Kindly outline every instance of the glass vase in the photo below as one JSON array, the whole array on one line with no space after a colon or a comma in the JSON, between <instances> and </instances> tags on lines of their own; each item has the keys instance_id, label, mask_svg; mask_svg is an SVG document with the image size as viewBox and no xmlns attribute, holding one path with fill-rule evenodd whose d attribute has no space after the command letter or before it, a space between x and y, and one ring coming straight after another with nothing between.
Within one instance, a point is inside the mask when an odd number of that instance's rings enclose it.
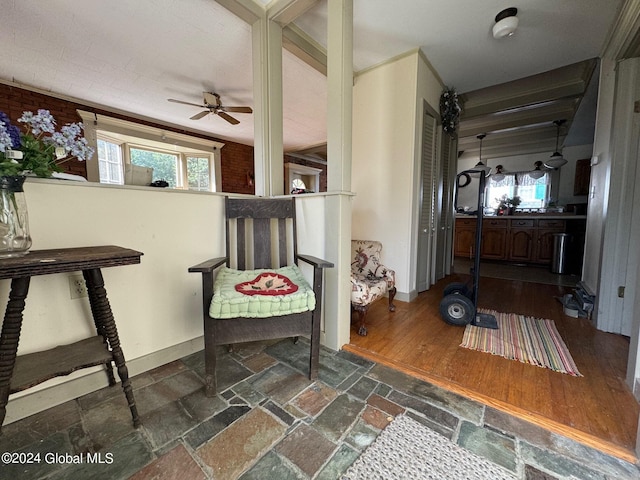
<instances>
[{"instance_id":1,"label":"glass vase","mask_svg":"<svg viewBox=\"0 0 640 480\"><path fill-rule=\"evenodd\" d=\"M25 180L25 176L0 176L0 258L17 257L27 254L32 244L29 230L27 206L23 186Z\"/></svg>"}]
</instances>

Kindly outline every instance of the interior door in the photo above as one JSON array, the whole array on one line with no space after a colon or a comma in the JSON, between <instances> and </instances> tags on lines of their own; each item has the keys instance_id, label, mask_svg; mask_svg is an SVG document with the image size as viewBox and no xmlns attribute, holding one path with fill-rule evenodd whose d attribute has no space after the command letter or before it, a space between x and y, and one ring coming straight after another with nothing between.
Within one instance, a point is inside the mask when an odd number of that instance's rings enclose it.
<instances>
[{"instance_id":1,"label":"interior door","mask_svg":"<svg viewBox=\"0 0 640 480\"><path fill-rule=\"evenodd\" d=\"M435 270L434 255L436 239L436 228L435 219L436 199L439 193L435 183L437 162L436 148L437 142L437 124L435 119L427 110L426 106L423 106L422 152L422 174L418 239L417 270L417 291L422 292L428 290L435 278Z\"/></svg>"}]
</instances>

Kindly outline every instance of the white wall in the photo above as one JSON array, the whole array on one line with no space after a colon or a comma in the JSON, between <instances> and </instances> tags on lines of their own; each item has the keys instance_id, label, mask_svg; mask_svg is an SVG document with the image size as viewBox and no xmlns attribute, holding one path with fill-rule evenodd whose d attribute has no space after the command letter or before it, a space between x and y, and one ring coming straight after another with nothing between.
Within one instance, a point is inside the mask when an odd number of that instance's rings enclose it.
<instances>
[{"instance_id":1,"label":"white wall","mask_svg":"<svg viewBox=\"0 0 640 480\"><path fill-rule=\"evenodd\" d=\"M416 158L419 152L422 105L422 98L428 96L428 102L434 102L434 90L436 109L441 87L433 73L425 66L423 57L416 51L356 76L354 85L353 158L352 191L356 194L352 206L352 238L357 239L378 240L383 243L382 262L396 271L396 286L398 290L398 299L408 301L411 289L415 289L415 268L412 261L415 256L415 241Z\"/></svg>"},{"instance_id":2,"label":"white wall","mask_svg":"<svg viewBox=\"0 0 640 480\"><path fill-rule=\"evenodd\" d=\"M122 187L29 178L25 187L34 250L97 245L116 245L144 252L140 264L107 268L101 270L131 376L169 362L202 348L201 275L188 272L188 268L207 259L225 254L224 225L224 195L202 192L189 192L141 187ZM26 304L18 354L24 354L79 340L95 333L87 299L70 299L68 274L32 277ZM98 368L81 370L67 377L60 377L11 396L7 411L7 423L107 385L106 375ZM324 213L325 196L298 196L299 252L323 258L324 246ZM10 281L1 281L0 286L0 302L7 303ZM304 268L304 272L311 280L311 272Z\"/></svg>"}]
</instances>

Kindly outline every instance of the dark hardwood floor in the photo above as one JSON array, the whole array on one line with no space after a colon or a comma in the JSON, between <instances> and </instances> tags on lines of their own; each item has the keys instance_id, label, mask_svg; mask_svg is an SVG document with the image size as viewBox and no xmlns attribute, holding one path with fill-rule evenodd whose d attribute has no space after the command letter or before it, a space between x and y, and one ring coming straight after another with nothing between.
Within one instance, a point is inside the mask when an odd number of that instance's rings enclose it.
<instances>
[{"instance_id":1,"label":"dark hardwood floor","mask_svg":"<svg viewBox=\"0 0 640 480\"><path fill-rule=\"evenodd\" d=\"M629 338L599 331L586 319L567 317L556 298L572 291L568 287L482 277L480 281L479 307L553 319L583 377L576 377L460 347L464 328L449 325L441 320L438 309L443 289L451 281L465 281L469 276L454 274L440 281L410 303L396 302L397 309L394 313L388 312L386 298L374 303L367 316L368 332L366 337L357 336L356 327L352 326L350 343L345 349L413 375L520 417L607 453L632 462L637 462L635 450L639 405L625 383L626 364L629 348Z\"/></svg>"}]
</instances>

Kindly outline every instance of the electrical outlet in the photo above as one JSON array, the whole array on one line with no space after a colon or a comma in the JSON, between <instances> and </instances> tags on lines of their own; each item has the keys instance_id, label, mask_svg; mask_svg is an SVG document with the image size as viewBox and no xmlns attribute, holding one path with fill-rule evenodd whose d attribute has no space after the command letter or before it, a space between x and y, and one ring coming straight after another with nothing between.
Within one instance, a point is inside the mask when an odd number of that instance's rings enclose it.
<instances>
[{"instance_id":1,"label":"electrical outlet","mask_svg":"<svg viewBox=\"0 0 640 480\"><path fill-rule=\"evenodd\" d=\"M74 299L86 297L88 296L85 281L82 275L74 275L67 277L69 278L70 298Z\"/></svg>"}]
</instances>

